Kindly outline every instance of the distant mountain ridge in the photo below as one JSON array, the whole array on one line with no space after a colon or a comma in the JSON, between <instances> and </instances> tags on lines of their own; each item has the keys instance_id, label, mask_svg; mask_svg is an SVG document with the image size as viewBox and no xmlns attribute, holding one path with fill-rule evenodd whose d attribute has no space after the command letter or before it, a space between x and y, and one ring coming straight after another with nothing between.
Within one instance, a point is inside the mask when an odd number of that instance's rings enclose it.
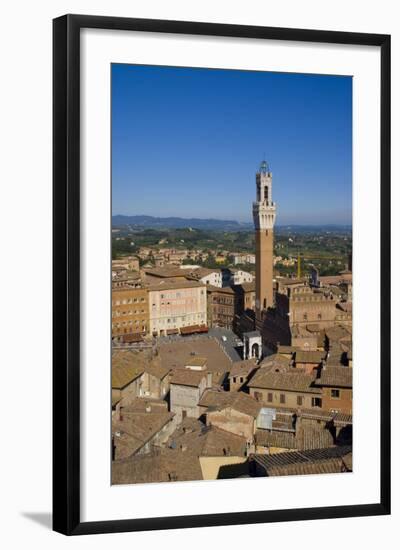
<instances>
[{"instance_id":1,"label":"distant mountain ridge","mask_svg":"<svg viewBox=\"0 0 400 550\"><path fill-rule=\"evenodd\" d=\"M169 217L157 217L145 215L136 215L132 216L122 215L114 215L112 218L112 227L122 227L126 226L148 228L158 229L163 228L173 228L177 229L188 228L207 230L234 231L246 231L253 230L254 226L252 222L240 222L233 220L228 220L193 218ZM326 231L347 232L351 231L352 226L348 224L336 224L314 225L286 224L286 225L276 225L276 231L281 232L296 232L303 233L319 231Z\"/></svg>"},{"instance_id":2,"label":"distant mountain ridge","mask_svg":"<svg viewBox=\"0 0 400 550\"><path fill-rule=\"evenodd\" d=\"M247 222L242 223L232 220L227 220L192 218L168 217L165 218L142 215L131 216L119 215L114 215L112 218L112 227L118 227L127 225L151 228L186 228L190 227L196 229L201 229L205 230L209 229L226 231L229 230L235 231L244 230L248 230L252 228L254 224Z\"/></svg>"}]
</instances>

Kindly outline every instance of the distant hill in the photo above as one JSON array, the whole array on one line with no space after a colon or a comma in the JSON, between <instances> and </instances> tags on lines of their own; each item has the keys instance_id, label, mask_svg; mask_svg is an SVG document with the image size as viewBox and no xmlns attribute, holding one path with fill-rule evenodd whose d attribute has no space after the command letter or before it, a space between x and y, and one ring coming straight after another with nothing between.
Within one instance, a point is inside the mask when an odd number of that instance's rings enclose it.
<instances>
[{"instance_id":1,"label":"distant hill","mask_svg":"<svg viewBox=\"0 0 400 550\"><path fill-rule=\"evenodd\" d=\"M112 227L132 226L132 228L137 227L154 228L158 229L163 228L188 228L208 230L233 231L248 230L253 228L253 223L242 223L231 220L205 219L191 218L169 217L165 218L141 215L132 216L114 215L112 218Z\"/></svg>"},{"instance_id":2,"label":"distant hill","mask_svg":"<svg viewBox=\"0 0 400 550\"><path fill-rule=\"evenodd\" d=\"M313 234L318 233L349 233L353 230L351 225L327 224L325 225L278 225L274 228L276 233L285 234L295 233L300 234L304 234L309 233Z\"/></svg>"},{"instance_id":3,"label":"distant hill","mask_svg":"<svg viewBox=\"0 0 400 550\"><path fill-rule=\"evenodd\" d=\"M121 215L114 215L112 218L112 226L121 228L128 226L132 228L165 229L171 228L180 229L189 227L194 229L207 230L232 231L250 231L254 230L254 226L252 222L240 222L233 220L227 220L192 218L168 217L165 218L142 215L129 216ZM310 233L323 232L346 233L351 232L353 226L349 225L336 225L332 224L322 225L294 225L276 225L275 230L279 234L300 233Z\"/></svg>"}]
</instances>

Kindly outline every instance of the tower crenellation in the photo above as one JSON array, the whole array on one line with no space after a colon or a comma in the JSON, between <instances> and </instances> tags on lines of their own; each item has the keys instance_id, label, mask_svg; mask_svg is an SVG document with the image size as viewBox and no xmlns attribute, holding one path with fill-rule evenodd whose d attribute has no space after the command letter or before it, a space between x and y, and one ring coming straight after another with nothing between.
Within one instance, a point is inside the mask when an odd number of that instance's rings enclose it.
<instances>
[{"instance_id":1,"label":"tower crenellation","mask_svg":"<svg viewBox=\"0 0 400 550\"><path fill-rule=\"evenodd\" d=\"M261 229L272 229L275 222L276 206L272 199L272 175L266 162L264 160L261 164L260 169L256 174L256 200L253 204L253 217L256 230Z\"/></svg>"}]
</instances>

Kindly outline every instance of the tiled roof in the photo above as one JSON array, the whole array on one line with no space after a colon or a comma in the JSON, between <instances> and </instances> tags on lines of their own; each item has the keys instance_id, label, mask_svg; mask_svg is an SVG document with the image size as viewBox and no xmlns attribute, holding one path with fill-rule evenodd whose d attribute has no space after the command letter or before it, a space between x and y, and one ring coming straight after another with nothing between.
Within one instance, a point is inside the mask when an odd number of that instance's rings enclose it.
<instances>
[{"instance_id":1,"label":"tiled roof","mask_svg":"<svg viewBox=\"0 0 400 550\"><path fill-rule=\"evenodd\" d=\"M128 412L140 412L144 413L149 411L153 413L158 412L168 411L168 404L166 400L161 399L146 397L137 397L133 399L128 398L124 398L119 402L122 407L122 413L124 414Z\"/></svg>"},{"instance_id":2,"label":"tiled roof","mask_svg":"<svg viewBox=\"0 0 400 550\"><path fill-rule=\"evenodd\" d=\"M295 360L296 363L314 363L318 364L322 362L326 355L326 352L316 351L308 351L298 350L300 351L296 351Z\"/></svg>"},{"instance_id":3,"label":"tiled roof","mask_svg":"<svg viewBox=\"0 0 400 550\"><path fill-rule=\"evenodd\" d=\"M119 364L113 365L112 368L112 389L122 389L144 373L144 368L139 366L123 366Z\"/></svg>"},{"instance_id":4,"label":"tiled roof","mask_svg":"<svg viewBox=\"0 0 400 550\"><path fill-rule=\"evenodd\" d=\"M260 446L271 447L275 447L289 449L296 449L295 434L292 432L279 431L261 430L256 430L255 438L256 444Z\"/></svg>"},{"instance_id":5,"label":"tiled roof","mask_svg":"<svg viewBox=\"0 0 400 550\"><path fill-rule=\"evenodd\" d=\"M206 288L208 293L212 292L228 294L232 294L233 295L234 293L233 289L230 287L218 287L208 284Z\"/></svg>"},{"instance_id":6,"label":"tiled roof","mask_svg":"<svg viewBox=\"0 0 400 550\"><path fill-rule=\"evenodd\" d=\"M253 359L246 360L234 362L230 371L229 376L230 377L242 376L246 376L252 372L257 366L256 361Z\"/></svg>"},{"instance_id":7,"label":"tiled roof","mask_svg":"<svg viewBox=\"0 0 400 550\"><path fill-rule=\"evenodd\" d=\"M227 408L231 408L237 411L252 417L255 418L257 417L262 405L251 396L242 392L226 392L209 389L204 392L199 402L199 406L206 407L213 410L222 410Z\"/></svg>"},{"instance_id":8,"label":"tiled roof","mask_svg":"<svg viewBox=\"0 0 400 550\"><path fill-rule=\"evenodd\" d=\"M157 360L153 361L149 364L145 366L145 371L156 378L160 379L161 380L167 376L170 371L171 370L167 367L162 365L160 360L158 357Z\"/></svg>"},{"instance_id":9,"label":"tiled roof","mask_svg":"<svg viewBox=\"0 0 400 550\"><path fill-rule=\"evenodd\" d=\"M187 280L177 281L171 281L167 279L163 279L157 284L152 283L146 288L150 291L159 291L161 292L165 290L175 290L187 288L196 288L201 287L206 288L206 285L199 281L191 281Z\"/></svg>"},{"instance_id":10,"label":"tiled roof","mask_svg":"<svg viewBox=\"0 0 400 550\"><path fill-rule=\"evenodd\" d=\"M222 374L230 370L232 362L215 338L202 337L204 338L198 338L182 339L169 342L161 342L158 346L159 354L163 366L170 369L179 368L183 368L186 364L189 356L192 360L196 356L207 358L207 371L218 372Z\"/></svg>"},{"instance_id":11,"label":"tiled roof","mask_svg":"<svg viewBox=\"0 0 400 550\"><path fill-rule=\"evenodd\" d=\"M162 449L150 454L139 455L123 460L116 461L112 463L112 484L126 484L177 481L202 480L203 478L199 459L192 454L176 449Z\"/></svg>"},{"instance_id":12,"label":"tiled roof","mask_svg":"<svg viewBox=\"0 0 400 550\"><path fill-rule=\"evenodd\" d=\"M334 445L334 439L329 429L319 426L302 425L296 426L296 431L292 430L280 430L273 424L272 430L257 429L256 434L256 441L258 445L269 447L280 447L290 449L296 449L301 451L306 450L326 448L330 447Z\"/></svg>"},{"instance_id":13,"label":"tiled roof","mask_svg":"<svg viewBox=\"0 0 400 550\"><path fill-rule=\"evenodd\" d=\"M168 446L173 448L182 449L186 452L196 456L244 456L246 451L246 438L214 426L199 425L195 428L190 430L179 428L173 433L169 439Z\"/></svg>"},{"instance_id":14,"label":"tiled roof","mask_svg":"<svg viewBox=\"0 0 400 550\"><path fill-rule=\"evenodd\" d=\"M243 290L245 292L255 292L255 280L251 281L253 282L244 282L240 284L234 285L233 286L234 291L240 292L240 290Z\"/></svg>"},{"instance_id":15,"label":"tiled roof","mask_svg":"<svg viewBox=\"0 0 400 550\"><path fill-rule=\"evenodd\" d=\"M218 408L225 407L229 403L232 398L233 393L220 390L206 389L203 393L199 402L198 405L203 407L212 408Z\"/></svg>"},{"instance_id":16,"label":"tiled roof","mask_svg":"<svg viewBox=\"0 0 400 550\"><path fill-rule=\"evenodd\" d=\"M184 277L189 274L184 270L174 267L162 267L156 268L150 267L152 268L147 268L142 270L147 274L156 277L162 278L179 277Z\"/></svg>"},{"instance_id":17,"label":"tiled roof","mask_svg":"<svg viewBox=\"0 0 400 550\"><path fill-rule=\"evenodd\" d=\"M191 275L202 278L209 275L213 273L217 273L221 275L221 270L219 269L214 269L202 267L198 267L191 270L187 270L189 271Z\"/></svg>"},{"instance_id":18,"label":"tiled roof","mask_svg":"<svg viewBox=\"0 0 400 550\"><path fill-rule=\"evenodd\" d=\"M347 388L352 388L352 368L348 367L340 366L327 366L320 371L320 377L315 380L315 385L320 386L338 387Z\"/></svg>"},{"instance_id":19,"label":"tiled roof","mask_svg":"<svg viewBox=\"0 0 400 550\"><path fill-rule=\"evenodd\" d=\"M293 353L299 349L299 348L295 346L285 345L278 345L278 350L277 348L278 354L289 354Z\"/></svg>"},{"instance_id":20,"label":"tiled roof","mask_svg":"<svg viewBox=\"0 0 400 550\"><path fill-rule=\"evenodd\" d=\"M301 451L308 450L326 448L330 447L334 445L334 439L329 429L324 428L305 425L300 425L296 430L296 448Z\"/></svg>"},{"instance_id":21,"label":"tiled roof","mask_svg":"<svg viewBox=\"0 0 400 550\"><path fill-rule=\"evenodd\" d=\"M121 389L145 372L148 372L154 376L161 379L171 370L167 366L162 366L160 357L154 357L151 351L118 350L113 352L112 357L112 388L117 389Z\"/></svg>"},{"instance_id":22,"label":"tiled roof","mask_svg":"<svg viewBox=\"0 0 400 550\"><path fill-rule=\"evenodd\" d=\"M251 456L251 459L258 463L264 469L267 476L284 475L298 475L309 474L332 473L338 473L348 471L350 465L349 456L351 452L351 446L345 446L341 447L334 447L304 451L293 451L266 455L264 454L256 454Z\"/></svg>"},{"instance_id":23,"label":"tiled roof","mask_svg":"<svg viewBox=\"0 0 400 550\"><path fill-rule=\"evenodd\" d=\"M277 353L266 357L262 360L260 364L260 368L265 369L273 369L274 367L287 369L291 363L291 359L282 354Z\"/></svg>"},{"instance_id":24,"label":"tiled roof","mask_svg":"<svg viewBox=\"0 0 400 550\"><path fill-rule=\"evenodd\" d=\"M172 377L170 381L170 384L198 387L203 379L208 377L206 371L197 371L189 369L175 369L172 374Z\"/></svg>"},{"instance_id":25,"label":"tiled roof","mask_svg":"<svg viewBox=\"0 0 400 550\"><path fill-rule=\"evenodd\" d=\"M128 412L122 411L122 421L118 413L113 416L112 423L112 429L114 436L115 453L116 459L125 458L134 454L139 450L169 422L173 418L174 414L167 411L157 412Z\"/></svg>"},{"instance_id":26,"label":"tiled roof","mask_svg":"<svg viewBox=\"0 0 400 550\"><path fill-rule=\"evenodd\" d=\"M325 332L330 344L331 345L333 341L340 341L344 339L350 339L351 337L351 331L350 331L346 328L340 325L339 325L325 329Z\"/></svg>"},{"instance_id":27,"label":"tiled roof","mask_svg":"<svg viewBox=\"0 0 400 550\"><path fill-rule=\"evenodd\" d=\"M259 388L309 393L321 393L320 388L313 387L314 377L315 376L302 373L294 372L290 372L279 373L268 371L262 368L257 371L255 375L248 384L251 388Z\"/></svg>"}]
</instances>

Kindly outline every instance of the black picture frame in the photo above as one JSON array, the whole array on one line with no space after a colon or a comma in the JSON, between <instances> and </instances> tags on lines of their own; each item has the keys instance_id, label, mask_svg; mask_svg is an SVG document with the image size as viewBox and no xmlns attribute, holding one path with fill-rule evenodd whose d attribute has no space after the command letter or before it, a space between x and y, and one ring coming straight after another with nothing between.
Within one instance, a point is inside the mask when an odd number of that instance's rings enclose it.
<instances>
[{"instance_id":1,"label":"black picture frame","mask_svg":"<svg viewBox=\"0 0 400 550\"><path fill-rule=\"evenodd\" d=\"M53 530L70 535L244 524L381 515L390 514L390 35L385 35L208 23L77 15L66 15L53 20L53 232L53 308ZM231 37L373 46L381 47L381 130L380 143L381 165L381 267L381 354L380 389L381 409L380 473L381 493L379 502L359 505L229 513L91 522L81 522L80 517L80 31L85 28L107 29Z\"/></svg>"}]
</instances>

